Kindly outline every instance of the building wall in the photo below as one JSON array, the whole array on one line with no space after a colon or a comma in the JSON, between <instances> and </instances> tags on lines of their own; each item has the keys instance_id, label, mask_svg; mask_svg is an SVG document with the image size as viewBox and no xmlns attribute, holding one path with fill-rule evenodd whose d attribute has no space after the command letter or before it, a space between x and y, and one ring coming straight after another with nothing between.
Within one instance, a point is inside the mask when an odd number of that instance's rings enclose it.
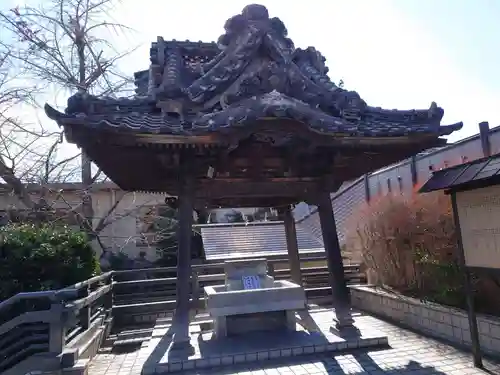
<instances>
[{"instance_id":1,"label":"building wall","mask_svg":"<svg viewBox=\"0 0 500 375\"><path fill-rule=\"evenodd\" d=\"M146 258L153 261L156 257L156 247L144 246L144 241L140 241L142 234L140 230L142 219L144 212L153 207L164 203L165 195L140 193L125 193L112 184L106 183L102 184L96 184L91 192L94 211L94 229L102 219L106 219L107 224L98 236L100 240L107 250L122 251L132 259L137 257L141 251L146 251ZM54 208L63 211L73 210L78 212L82 199L82 190L78 188L78 184L64 184L64 186L53 185L49 186L49 192L44 195L48 204ZM16 197L4 189L3 194L0 190L0 211L4 212L11 208L23 209ZM102 248L97 241L93 241L93 246L99 256L102 252ZM31 187L33 199L40 196L39 189ZM118 199L120 201L115 209L108 213ZM78 227L74 222L72 226Z\"/></svg>"},{"instance_id":2,"label":"building wall","mask_svg":"<svg viewBox=\"0 0 500 375\"><path fill-rule=\"evenodd\" d=\"M409 194L415 190L412 180L412 159L408 159L401 162L374 172L365 177L361 176L356 180L346 183L335 193L331 195L332 202L334 209L339 241L343 244L349 232L355 225L355 220L362 219L362 215L354 215L366 205L368 192L371 199L388 194L389 190L393 193ZM417 179L417 186L421 185L427 181L433 171L444 167L459 164L465 161L471 161L484 156L480 137L478 134L445 147L420 154L414 157L414 163ZM295 208L294 213L298 225L308 230L312 236L321 239L321 230L316 207L302 203ZM500 126L489 130L489 140L492 154L500 153Z\"/></svg>"},{"instance_id":3,"label":"building wall","mask_svg":"<svg viewBox=\"0 0 500 375\"><path fill-rule=\"evenodd\" d=\"M135 193L126 193L117 188L114 184L108 183L94 184L91 192L94 211L93 228L97 227L102 219L106 220L107 224L99 233L99 241L106 249L115 252L122 252L132 259L138 258L140 252L145 251L147 260L154 261L157 257L156 247L151 238L152 233L148 233L144 218L154 207L164 204L165 195L159 194ZM82 201L83 188L77 184L58 184L49 186L45 195L45 199L49 205L56 209L63 211L73 210L78 212ZM20 209L24 208L16 197L6 188L2 189L0 184L0 213L13 208ZM225 215L234 209L216 209L211 212L211 222L225 223L226 219ZM40 186L30 185L29 189L35 202L40 196ZM245 216L254 214L257 209L253 208L235 208ZM102 252L102 247L96 239L92 243L98 257ZM79 229L78 224L73 220L73 228ZM112 211L111 209L118 199L118 204Z\"/></svg>"},{"instance_id":4,"label":"building wall","mask_svg":"<svg viewBox=\"0 0 500 375\"><path fill-rule=\"evenodd\" d=\"M121 251L133 259L137 257L141 251L145 251L147 259L152 261L157 259L156 248L153 244L149 244L144 240L147 236L146 231L142 229L143 219L144 215L151 209L156 206L164 204L165 195L157 194L135 193L125 193L120 190L112 190L97 193L97 198L93 201L96 217L94 221L94 227L100 219L105 216L117 199L121 199L118 205L114 210L110 218L110 222L100 234L100 239L111 250L115 252ZM96 242L94 246L97 252L100 252L100 247Z\"/></svg>"}]
</instances>

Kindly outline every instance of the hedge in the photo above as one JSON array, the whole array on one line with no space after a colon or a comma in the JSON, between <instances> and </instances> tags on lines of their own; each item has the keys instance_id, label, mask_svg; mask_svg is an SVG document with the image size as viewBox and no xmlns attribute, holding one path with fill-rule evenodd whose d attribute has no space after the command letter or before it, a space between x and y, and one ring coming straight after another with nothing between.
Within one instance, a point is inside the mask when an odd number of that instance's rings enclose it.
<instances>
[{"instance_id":1,"label":"hedge","mask_svg":"<svg viewBox=\"0 0 500 375\"><path fill-rule=\"evenodd\" d=\"M48 225L37 226L29 224L13 224L0 228L0 300L6 299L20 292L26 292L55 289L59 289L87 279L100 273L99 265L92 248L84 233L74 231L67 227L55 227Z\"/></svg>"}]
</instances>

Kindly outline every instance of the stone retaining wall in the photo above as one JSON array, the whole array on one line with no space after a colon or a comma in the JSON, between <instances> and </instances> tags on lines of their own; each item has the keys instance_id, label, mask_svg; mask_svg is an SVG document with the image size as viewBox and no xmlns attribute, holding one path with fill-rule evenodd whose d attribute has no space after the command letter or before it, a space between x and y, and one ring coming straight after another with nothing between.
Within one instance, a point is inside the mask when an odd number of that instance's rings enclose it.
<instances>
[{"instance_id":1,"label":"stone retaining wall","mask_svg":"<svg viewBox=\"0 0 500 375\"><path fill-rule=\"evenodd\" d=\"M402 324L425 334L446 340L459 345L468 347L472 346L467 313L461 310L440 305L426 302L392 293L369 286L357 286L351 288L351 296L353 307ZM482 315L478 315L478 326L482 351L500 357L500 318Z\"/></svg>"}]
</instances>

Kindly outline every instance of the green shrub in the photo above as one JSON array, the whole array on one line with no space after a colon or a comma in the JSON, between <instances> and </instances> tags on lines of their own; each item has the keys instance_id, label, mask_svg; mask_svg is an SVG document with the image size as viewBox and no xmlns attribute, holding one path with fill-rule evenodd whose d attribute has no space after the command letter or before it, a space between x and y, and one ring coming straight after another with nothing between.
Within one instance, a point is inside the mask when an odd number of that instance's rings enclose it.
<instances>
[{"instance_id":1,"label":"green shrub","mask_svg":"<svg viewBox=\"0 0 500 375\"><path fill-rule=\"evenodd\" d=\"M93 250L84 233L73 231L67 227L37 226L29 224L13 224L0 228L0 301L20 292L27 292L62 288L87 279L100 273L99 263L94 254Z\"/></svg>"}]
</instances>

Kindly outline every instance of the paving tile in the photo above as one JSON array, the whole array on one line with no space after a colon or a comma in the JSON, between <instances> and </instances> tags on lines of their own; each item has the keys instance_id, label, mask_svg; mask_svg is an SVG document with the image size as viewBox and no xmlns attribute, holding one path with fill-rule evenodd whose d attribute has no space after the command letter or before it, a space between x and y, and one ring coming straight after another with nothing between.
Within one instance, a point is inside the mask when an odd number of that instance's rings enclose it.
<instances>
[{"instance_id":1,"label":"paving tile","mask_svg":"<svg viewBox=\"0 0 500 375\"><path fill-rule=\"evenodd\" d=\"M260 352L254 354L256 362L252 363L236 363L225 367L198 369L176 372L180 375L250 375L254 374L265 375L334 375L356 374L379 375L485 375L483 371L473 368L470 354L421 335L403 329L370 316L363 316L359 319L363 325L370 326L371 330L377 334L383 333L389 337L390 347L382 350L360 349L344 354L334 355L322 352L314 354L303 355L297 358L293 357L291 350L287 357L276 357L279 353L270 351L268 356L261 354L261 358L270 358L266 360L256 358ZM89 375L140 375L143 367L148 359L148 352L141 350L131 353L113 355L108 352L97 355L90 366ZM326 326L330 324L330 313L326 312L317 318L318 325ZM500 364L485 361L487 368L494 374L500 374Z\"/></svg>"}]
</instances>

